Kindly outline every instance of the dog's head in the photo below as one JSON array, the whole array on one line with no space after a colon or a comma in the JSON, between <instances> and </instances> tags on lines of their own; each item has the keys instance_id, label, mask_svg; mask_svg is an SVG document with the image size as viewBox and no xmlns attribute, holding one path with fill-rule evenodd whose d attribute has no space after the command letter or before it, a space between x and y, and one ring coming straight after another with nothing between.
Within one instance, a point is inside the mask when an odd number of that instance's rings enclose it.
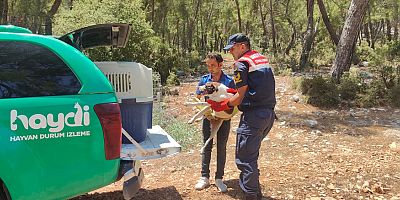
<instances>
[{"instance_id":1,"label":"dog's head","mask_svg":"<svg viewBox=\"0 0 400 200\"><path fill-rule=\"evenodd\" d=\"M209 97L211 100L219 102L232 97L233 95L227 92L228 87L220 83L216 82L209 82L204 85L199 87L199 90L203 92L204 95Z\"/></svg>"},{"instance_id":2,"label":"dog's head","mask_svg":"<svg viewBox=\"0 0 400 200\"><path fill-rule=\"evenodd\" d=\"M218 88L221 84L217 82L209 82L204 85L199 87L199 90L203 92L204 95L208 95L218 92Z\"/></svg>"},{"instance_id":3,"label":"dog's head","mask_svg":"<svg viewBox=\"0 0 400 200\"><path fill-rule=\"evenodd\" d=\"M204 94L212 94L218 92L218 86L222 84L214 82L213 82L209 82L204 85L204 89L203 90Z\"/></svg>"}]
</instances>

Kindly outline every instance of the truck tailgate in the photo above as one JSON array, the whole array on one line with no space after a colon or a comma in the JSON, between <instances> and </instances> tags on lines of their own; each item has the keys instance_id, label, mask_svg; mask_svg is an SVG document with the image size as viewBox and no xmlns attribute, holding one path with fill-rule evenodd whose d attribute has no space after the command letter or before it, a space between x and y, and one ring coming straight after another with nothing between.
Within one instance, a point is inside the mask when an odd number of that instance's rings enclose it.
<instances>
[{"instance_id":1,"label":"truck tailgate","mask_svg":"<svg viewBox=\"0 0 400 200\"><path fill-rule=\"evenodd\" d=\"M152 127L151 129L147 129L147 135L144 141L138 144L142 147L140 148L133 144L122 144L121 155L121 160L147 160L160 158L178 153L181 151L181 146L165 131L161 127L157 125Z\"/></svg>"}]
</instances>

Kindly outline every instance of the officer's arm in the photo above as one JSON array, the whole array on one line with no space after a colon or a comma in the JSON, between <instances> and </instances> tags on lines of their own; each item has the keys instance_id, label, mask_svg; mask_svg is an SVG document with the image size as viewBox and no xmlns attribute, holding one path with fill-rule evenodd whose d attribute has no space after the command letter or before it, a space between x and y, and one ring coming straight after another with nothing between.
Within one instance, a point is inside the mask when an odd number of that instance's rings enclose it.
<instances>
[{"instance_id":1,"label":"officer's arm","mask_svg":"<svg viewBox=\"0 0 400 200\"><path fill-rule=\"evenodd\" d=\"M229 106L231 107L240 105L240 104L242 101L244 97L246 92L247 92L248 86L246 85L244 86L243 86L237 89L237 93L229 100L228 105Z\"/></svg>"},{"instance_id":2,"label":"officer's arm","mask_svg":"<svg viewBox=\"0 0 400 200\"><path fill-rule=\"evenodd\" d=\"M247 77L248 75L249 67L248 63L242 62L238 62L236 63L235 64L235 75L234 79L237 91L237 93L229 100L228 105L229 106L231 107L240 105L248 89Z\"/></svg>"}]
</instances>

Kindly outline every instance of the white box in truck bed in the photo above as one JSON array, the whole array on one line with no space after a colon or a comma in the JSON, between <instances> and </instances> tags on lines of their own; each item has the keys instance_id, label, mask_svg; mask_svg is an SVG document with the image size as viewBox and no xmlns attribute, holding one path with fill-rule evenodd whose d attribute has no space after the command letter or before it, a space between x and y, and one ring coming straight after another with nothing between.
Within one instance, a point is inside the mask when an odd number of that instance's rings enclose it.
<instances>
[{"instance_id":1,"label":"white box in truck bed","mask_svg":"<svg viewBox=\"0 0 400 200\"><path fill-rule=\"evenodd\" d=\"M121 155L121 160L144 160L155 159L160 158L178 153L181 151L181 146L167 133L158 125L151 128L152 129L147 129L147 134L145 139L143 142L139 143L139 147L133 144L122 144Z\"/></svg>"}]
</instances>

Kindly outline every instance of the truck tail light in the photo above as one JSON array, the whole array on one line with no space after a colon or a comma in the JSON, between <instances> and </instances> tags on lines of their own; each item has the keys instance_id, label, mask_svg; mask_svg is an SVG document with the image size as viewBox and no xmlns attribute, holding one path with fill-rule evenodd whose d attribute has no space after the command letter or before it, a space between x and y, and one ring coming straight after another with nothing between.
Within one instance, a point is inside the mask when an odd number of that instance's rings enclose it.
<instances>
[{"instance_id":1,"label":"truck tail light","mask_svg":"<svg viewBox=\"0 0 400 200\"><path fill-rule=\"evenodd\" d=\"M107 103L105 104L98 104L94 106L94 110L99 118L103 131L104 137L104 146L106 159L109 160L120 158L120 154L122 142L121 143L122 135L122 125L121 121L120 108L118 103Z\"/></svg>"}]
</instances>

